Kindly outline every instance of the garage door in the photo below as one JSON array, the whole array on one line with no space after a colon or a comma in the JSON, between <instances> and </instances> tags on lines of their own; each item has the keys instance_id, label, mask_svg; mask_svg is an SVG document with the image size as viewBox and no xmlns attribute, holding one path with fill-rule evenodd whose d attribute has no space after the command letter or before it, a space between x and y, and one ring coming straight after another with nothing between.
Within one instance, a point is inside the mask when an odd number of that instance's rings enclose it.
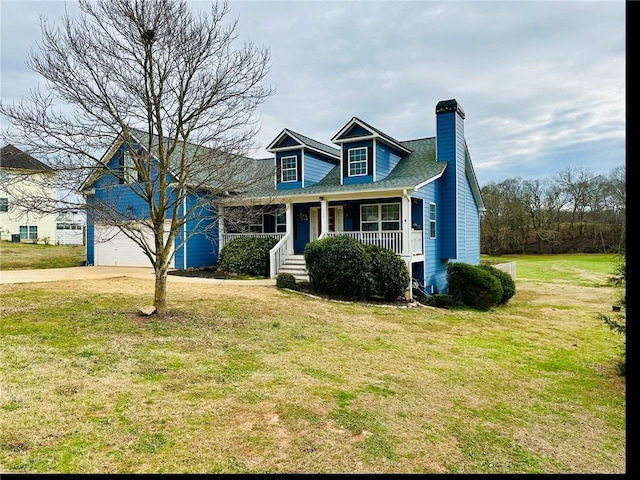
<instances>
[{"instance_id":1,"label":"garage door","mask_svg":"<svg viewBox=\"0 0 640 480\"><path fill-rule=\"evenodd\" d=\"M95 232L94 255L96 266L121 266L144 267L150 267L151 263L138 245L121 232L116 227L105 225L95 225ZM149 232L146 239L152 244L152 236ZM170 269L174 267L173 258L169 265Z\"/></svg>"}]
</instances>

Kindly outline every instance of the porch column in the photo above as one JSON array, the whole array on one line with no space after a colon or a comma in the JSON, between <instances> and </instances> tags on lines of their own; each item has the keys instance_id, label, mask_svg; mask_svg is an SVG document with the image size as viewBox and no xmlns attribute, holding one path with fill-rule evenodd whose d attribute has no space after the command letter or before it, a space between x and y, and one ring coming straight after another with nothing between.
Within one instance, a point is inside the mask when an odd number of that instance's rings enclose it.
<instances>
[{"instance_id":1,"label":"porch column","mask_svg":"<svg viewBox=\"0 0 640 480\"><path fill-rule=\"evenodd\" d=\"M224 208L220 206L218 209L218 254L224 245L224 236L225 232L224 217ZM186 249L186 244L185 247Z\"/></svg>"},{"instance_id":2,"label":"porch column","mask_svg":"<svg viewBox=\"0 0 640 480\"><path fill-rule=\"evenodd\" d=\"M287 202L285 205L286 229L286 235L289 235L289 240L286 245L286 254L293 254L293 234L294 230L293 217L293 206L291 202Z\"/></svg>"},{"instance_id":3,"label":"porch column","mask_svg":"<svg viewBox=\"0 0 640 480\"><path fill-rule=\"evenodd\" d=\"M412 253L411 230L412 219L411 212L411 199L405 189L402 198L401 213L402 211L402 224L401 228L402 232L402 258L406 263L409 273L409 284L405 293L406 298L413 301L412 282L412 259L413 251Z\"/></svg>"},{"instance_id":4,"label":"porch column","mask_svg":"<svg viewBox=\"0 0 640 480\"><path fill-rule=\"evenodd\" d=\"M329 218L328 209L328 202L323 198L325 197L320 197L321 209L320 207L321 213L321 230L319 233L319 238L323 235L328 232L328 226L329 228L328 222Z\"/></svg>"},{"instance_id":5,"label":"porch column","mask_svg":"<svg viewBox=\"0 0 640 480\"><path fill-rule=\"evenodd\" d=\"M412 255L411 246L411 199L405 191L402 200L401 212L402 220L401 226L402 234L402 256L411 259Z\"/></svg>"}]
</instances>

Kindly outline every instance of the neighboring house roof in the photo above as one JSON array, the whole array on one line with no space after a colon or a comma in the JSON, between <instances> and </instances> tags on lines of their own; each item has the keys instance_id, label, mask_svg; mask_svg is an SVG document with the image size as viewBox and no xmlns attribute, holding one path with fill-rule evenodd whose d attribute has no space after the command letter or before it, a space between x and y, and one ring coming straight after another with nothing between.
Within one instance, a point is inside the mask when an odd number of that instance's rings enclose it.
<instances>
[{"instance_id":1,"label":"neighboring house roof","mask_svg":"<svg viewBox=\"0 0 640 480\"><path fill-rule=\"evenodd\" d=\"M365 191L382 191L408 189L414 189L440 177L446 168L446 162L436 162L436 144L434 136L429 138L398 142L401 146L413 152L402 158L385 179L374 182L341 185L340 180L340 165L335 166L319 183L308 187L279 191L278 194L285 197L310 195L335 194ZM274 196L273 185L270 189L253 189L246 193L243 198Z\"/></svg>"},{"instance_id":2,"label":"neighboring house roof","mask_svg":"<svg viewBox=\"0 0 640 480\"><path fill-rule=\"evenodd\" d=\"M46 172L51 173L54 171L52 168L28 154L12 145L8 144L0 150L0 169L6 169L39 172Z\"/></svg>"}]
</instances>

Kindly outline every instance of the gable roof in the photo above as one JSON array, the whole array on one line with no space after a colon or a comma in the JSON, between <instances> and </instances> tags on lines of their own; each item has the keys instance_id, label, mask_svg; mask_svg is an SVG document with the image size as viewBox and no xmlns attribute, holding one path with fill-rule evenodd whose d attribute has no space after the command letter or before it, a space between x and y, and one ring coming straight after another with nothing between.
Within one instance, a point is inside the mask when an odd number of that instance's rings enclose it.
<instances>
[{"instance_id":1,"label":"gable roof","mask_svg":"<svg viewBox=\"0 0 640 480\"><path fill-rule=\"evenodd\" d=\"M411 153L411 150L402 144L407 142L400 142L388 135L354 116L332 139L331 141L335 143L342 143L353 140L359 137L364 137L361 135L354 137L347 137L348 132L355 126L358 126L370 133L366 138L377 138L405 153Z\"/></svg>"},{"instance_id":2,"label":"gable roof","mask_svg":"<svg viewBox=\"0 0 640 480\"><path fill-rule=\"evenodd\" d=\"M281 149L284 150L292 148L292 146L285 146L279 147L278 145L287 137L291 138L298 143L298 146L305 147L331 157L337 160L340 160L340 150L334 147L322 143L306 136L285 128L267 148L266 151L274 152Z\"/></svg>"},{"instance_id":3,"label":"gable roof","mask_svg":"<svg viewBox=\"0 0 640 480\"><path fill-rule=\"evenodd\" d=\"M308 187L284 190L277 193L283 196L313 196L367 191L376 192L407 189L411 190L437 179L442 175L448 163L436 161L436 146L435 137L426 138L399 142L402 147L411 150L410 154L403 157L389 175L382 180L374 182L349 184L343 185L340 180L340 165L336 166L318 183ZM274 197L273 185L270 189L252 189L240 198Z\"/></svg>"},{"instance_id":4,"label":"gable roof","mask_svg":"<svg viewBox=\"0 0 640 480\"><path fill-rule=\"evenodd\" d=\"M8 169L26 171L51 173L54 171L52 168L23 151L10 144L0 149L0 169Z\"/></svg>"},{"instance_id":5,"label":"gable roof","mask_svg":"<svg viewBox=\"0 0 640 480\"><path fill-rule=\"evenodd\" d=\"M273 158L258 160L239 155L221 152L212 148L187 142L177 142L177 147L168 158L170 172L175 178L179 168L183 146L186 157L193 159L199 157L206 159L207 167L191 173L193 181L186 184L197 185L214 190L228 190L229 186L234 186L242 191L260 184L266 184L263 177L268 176L268 184L273 185ZM151 155L158 159L159 139L157 135L150 136L147 132L131 128L130 132L131 140L144 148L151 144ZM105 166L125 141L122 132L113 142L102 157L100 163ZM89 189L99 176L100 172L96 170L85 182L80 190ZM219 183L209 174L216 169L216 163L225 174L221 175ZM268 174L264 163L268 163L269 173ZM234 162L230 168L228 162Z\"/></svg>"}]
</instances>

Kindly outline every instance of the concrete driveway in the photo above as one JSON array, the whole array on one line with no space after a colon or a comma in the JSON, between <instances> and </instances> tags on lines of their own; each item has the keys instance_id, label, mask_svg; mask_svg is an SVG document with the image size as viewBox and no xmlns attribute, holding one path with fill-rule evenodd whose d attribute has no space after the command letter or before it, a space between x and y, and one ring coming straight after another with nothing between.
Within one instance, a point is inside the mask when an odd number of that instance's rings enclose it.
<instances>
[{"instance_id":1,"label":"concrete driveway","mask_svg":"<svg viewBox=\"0 0 640 480\"><path fill-rule=\"evenodd\" d=\"M155 279L154 272L151 267L117 267L84 266L76 267L29 270L10 270L0 271L0 284L32 283L71 280L90 280L123 277L129 277L147 279L151 281ZM275 279L255 280L235 280L188 277L169 275L168 282L220 284L249 285L275 285Z\"/></svg>"}]
</instances>

